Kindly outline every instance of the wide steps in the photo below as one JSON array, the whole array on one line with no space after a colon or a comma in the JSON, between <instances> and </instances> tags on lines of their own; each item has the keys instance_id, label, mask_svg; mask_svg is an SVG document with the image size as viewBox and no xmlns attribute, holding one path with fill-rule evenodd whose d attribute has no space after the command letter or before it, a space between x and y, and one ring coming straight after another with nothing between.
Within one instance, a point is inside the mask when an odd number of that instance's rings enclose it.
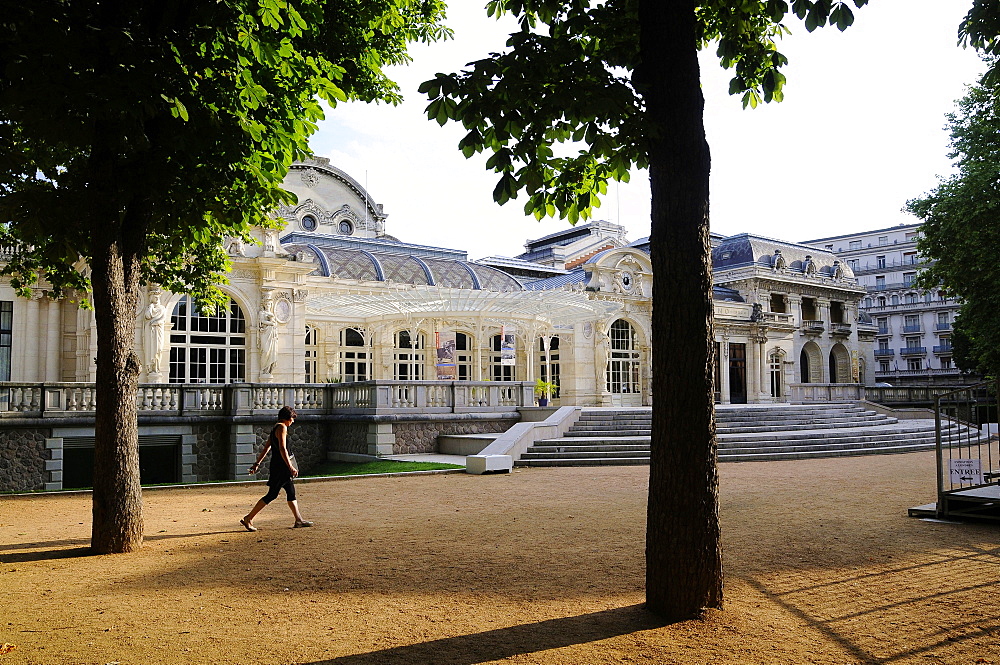
<instances>
[{"instance_id":1,"label":"wide steps","mask_svg":"<svg viewBox=\"0 0 1000 665\"><path fill-rule=\"evenodd\" d=\"M834 404L819 406L782 405L773 407L759 406L737 408L723 407L716 410L719 461L756 461L899 453L933 449L936 440L933 420L900 420L853 404ZM563 437L538 441L517 462L517 466L580 466L649 464L652 416L650 408L642 409L590 409L583 411L579 420Z\"/></svg>"}]
</instances>

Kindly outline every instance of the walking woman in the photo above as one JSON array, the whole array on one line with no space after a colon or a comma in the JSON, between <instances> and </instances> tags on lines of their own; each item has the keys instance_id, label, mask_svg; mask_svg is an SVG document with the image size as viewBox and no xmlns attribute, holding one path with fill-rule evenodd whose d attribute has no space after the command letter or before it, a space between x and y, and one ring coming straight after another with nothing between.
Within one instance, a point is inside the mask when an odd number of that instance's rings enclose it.
<instances>
[{"instance_id":1,"label":"walking woman","mask_svg":"<svg viewBox=\"0 0 1000 665\"><path fill-rule=\"evenodd\" d=\"M258 531L252 523L253 519L260 511L277 497L281 489L284 489L289 507L295 519L294 528L311 527L313 523L303 519L298 507L293 479L299 474L287 447L287 432L297 416L295 410L288 406L283 406L278 413L278 421L274 426L259 456L249 470L251 474L256 473L269 450L272 452L267 483L269 489L266 495L260 499L249 513L239 521L247 531Z\"/></svg>"}]
</instances>

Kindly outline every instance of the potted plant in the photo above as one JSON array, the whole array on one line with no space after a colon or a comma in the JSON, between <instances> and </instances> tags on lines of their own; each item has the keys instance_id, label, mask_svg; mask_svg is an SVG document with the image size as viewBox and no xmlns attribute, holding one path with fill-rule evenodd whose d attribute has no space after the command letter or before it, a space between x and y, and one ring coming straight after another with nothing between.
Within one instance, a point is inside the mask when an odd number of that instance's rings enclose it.
<instances>
[{"instance_id":1,"label":"potted plant","mask_svg":"<svg viewBox=\"0 0 1000 665\"><path fill-rule=\"evenodd\" d=\"M537 379L534 389L534 394L540 407L544 407L548 405L549 398L557 389L556 384L545 381L541 379Z\"/></svg>"}]
</instances>

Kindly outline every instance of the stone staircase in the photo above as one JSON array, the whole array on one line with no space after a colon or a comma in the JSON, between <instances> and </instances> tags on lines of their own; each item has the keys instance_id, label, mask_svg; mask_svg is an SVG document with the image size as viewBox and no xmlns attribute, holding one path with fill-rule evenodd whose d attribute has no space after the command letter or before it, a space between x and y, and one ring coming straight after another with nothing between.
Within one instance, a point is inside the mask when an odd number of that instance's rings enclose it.
<instances>
[{"instance_id":1,"label":"stone staircase","mask_svg":"<svg viewBox=\"0 0 1000 665\"><path fill-rule=\"evenodd\" d=\"M848 403L847 404L722 406L716 409L719 461L758 461L909 452L935 448L934 419L901 419ZM650 408L595 409L584 409L578 422L561 438L538 441L514 463L518 466L623 465L641 465L649 463L652 412Z\"/></svg>"}]
</instances>

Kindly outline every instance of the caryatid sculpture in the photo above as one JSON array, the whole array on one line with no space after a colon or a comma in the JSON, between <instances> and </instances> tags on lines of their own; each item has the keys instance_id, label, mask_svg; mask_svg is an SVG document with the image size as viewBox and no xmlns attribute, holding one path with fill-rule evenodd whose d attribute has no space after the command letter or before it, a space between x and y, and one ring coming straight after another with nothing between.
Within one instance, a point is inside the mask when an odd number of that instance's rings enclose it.
<instances>
[{"instance_id":1,"label":"caryatid sculpture","mask_svg":"<svg viewBox=\"0 0 1000 665\"><path fill-rule=\"evenodd\" d=\"M261 375L270 377L277 361L277 341L278 334L277 327L278 323L273 311L273 297L270 291L263 291L261 299L261 309L259 313L259 327L258 346L260 351Z\"/></svg>"},{"instance_id":2,"label":"caryatid sculpture","mask_svg":"<svg viewBox=\"0 0 1000 665\"><path fill-rule=\"evenodd\" d=\"M160 302L161 289L152 286L149 290L149 303L144 313L143 342L143 363L149 375L160 375L162 368L162 358L166 337L166 330L169 324L166 310Z\"/></svg>"}]
</instances>

